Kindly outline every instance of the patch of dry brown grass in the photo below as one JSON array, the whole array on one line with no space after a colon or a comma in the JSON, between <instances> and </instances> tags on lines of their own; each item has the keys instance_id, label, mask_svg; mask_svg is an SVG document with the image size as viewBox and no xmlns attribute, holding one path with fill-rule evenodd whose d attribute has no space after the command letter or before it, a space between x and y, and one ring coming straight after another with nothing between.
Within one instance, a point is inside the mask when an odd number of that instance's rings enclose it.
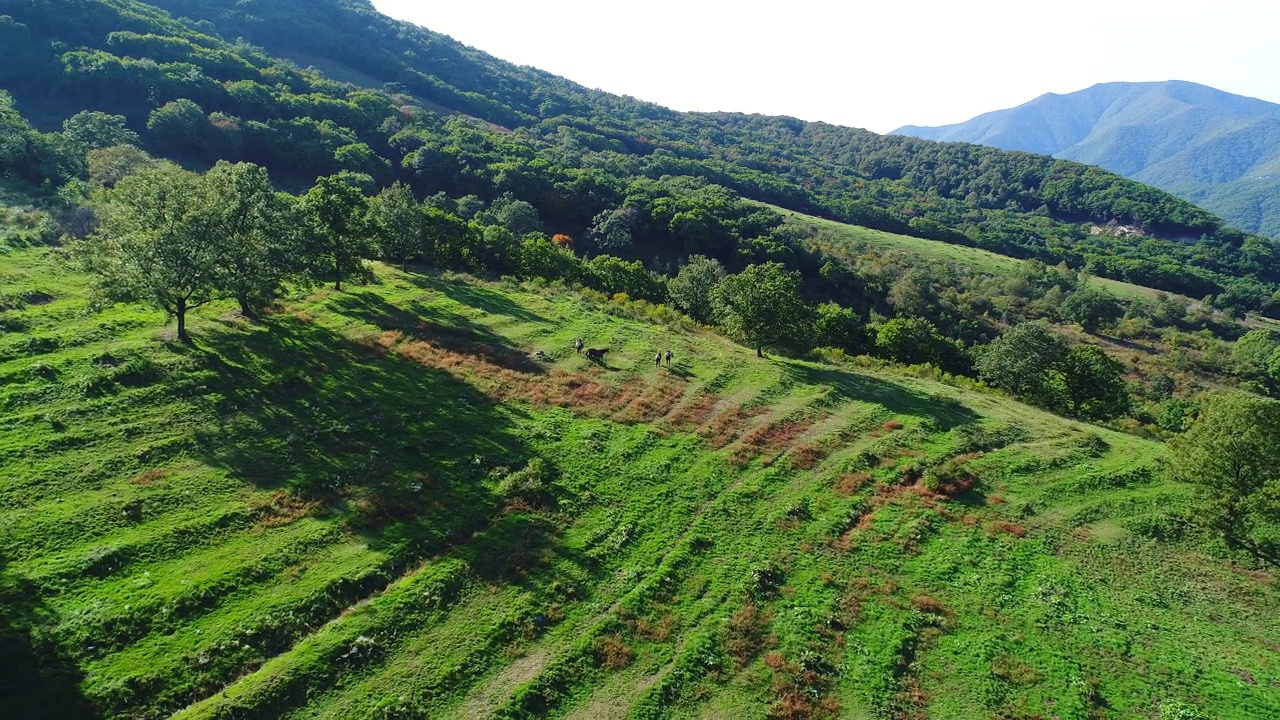
<instances>
[{"instance_id":1,"label":"patch of dry brown grass","mask_svg":"<svg viewBox=\"0 0 1280 720\"><path fill-rule=\"evenodd\" d=\"M684 384L664 377L654 385L648 387L619 411L613 414L613 420L624 423L651 422L670 413L682 396L685 389Z\"/></svg>"},{"instance_id":2,"label":"patch of dry brown grass","mask_svg":"<svg viewBox=\"0 0 1280 720\"><path fill-rule=\"evenodd\" d=\"M292 523L315 512L322 504L318 501L302 499L286 491L274 491L269 498L256 502L254 508L260 514L254 525L254 529L259 530L284 526Z\"/></svg>"},{"instance_id":3,"label":"patch of dry brown grass","mask_svg":"<svg viewBox=\"0 0 1280 720\"><path fill-rule=\"evenodd\" d=\"M656 642L666 642L678 627L678 621L675 615L668 614L656 621L645 618L637 618L632 623L632 629L640 637Z\"/></svg>"},{"instance_id":4,"label":"patch of dry brown grass","mask_svg":"<svg viewBox=\"0 0 1280 720\"><path fill-rule=\"evenodd\" d=\"M471 384L498 402L522 402L541 407L563 407L590 417L609 418L625 423L650 422L670 413L687 388L683 381L668 376L651 385L639 379L619 386L601 382L586 373L570 372L556 368L546 369L514 350L447 336L424 339L407 338L401 330L388 330L367 339L371 346L420 364L442 370Z\"/></svg>"},{"instance_id":5,"label":"patch of dry brown grass","mask_svg":"<svg viewBox=\"0 0 1280 720\"><path fill-rule=\"evenodd\" d=\"M595 639L592 645L601 666L608 670L617 670L627 666L634 660L634 650L626 644L620 635L616 634Z\"/></svg>"},{"instance_id":6,"label":"patch of dry brown grass","mask_svg":"<svg viewBox=\"0 0 1280 720\"><path fill-rule=\"evenodd\" d=\"M855 494L863 487L873 479L871 473L863 471L854 473L847 473L841 476L836 482L833 489L840 495L851 496Z\"/></svg>"},{"instance_id":7,"label":"patch of dry brown grass","mask_svg":"<svg viewBox=\"0 0 1280 720\"><path fill-rule=\"evenodd\" d=\"M745 409L738 405L732 405L710 419L700 427L697 432L705 439L708 446L713 449L723 448L733 441L752 418L764 413L766 409L761 407Z\"/></svg>"},{"instance_id":8,"label":"patch of dry brown grass","mask_svg":"<svg viewBox=\"0 0 1280 720\"><path fill-rule=\"evenodd\" d=\"M784 420L759 426L747 432L729 457L731 463L740 467L746 465L751 459L764 455L776 455L789 447L807 430L814 424L814 419Z\"/></svg>"},{"instance_id":9,"label":"patch of dry brown grass","mask_svg":"<svg viewBox=\"0 0 1280 720\"><path fill-rule=\"evenodd\" d=\"M761 611L756 605L748 604L733 613L722 631L722 638L725 649L740 667L747 665L758 653L776 642L770 635L768 631L773 619L773 610Z\"/></svg>"},{"instance_id":10,"label":"patch of dry brown grass","mask_svg":"<svg viewBox=\"0 0 1280 720\"><path fill-rule=\"evenodd\" d=\"M130 480L131 484L142 486L150 486L169 475L169 471L165 469L153 468L141 472Z\"/></svg>"},{"instance_id":11,"label":"patch of dry brown grass","mask_svg":"<svg viewBox=\"0 0 1280 720\"><path fill-rule=\"evenodd\" d=\"M678 431L690 431L707 422L714 410L717 398L713 393L703 392L695 396L687 399L673 408L667 416L667 421L672 429Z\"/></svg>"},{"instance_id":12,"label":"patch of dry brown grass","mask_svg":"<svg viewBox=\"0 0 1280 720\"><path fill-rule=\"evenodd\" d=\"M827 450L821 446L811 443L806 443L796 446L791 453L791 461L793 466L798 469L811 469L819 463L827 454Z\"/></svg>"},{"instance_id":13,"label":"patch of dry brown grass","mask_svg":"<svg viewBox=\"0 0 1280 720\"><path fill-rule=\"evenodd\" d=\"M993 534L1003 533L1012 535L1021 538L1026 536L1026 529L1021 525L1007 521L994 521L989 527L990 533Z\"/></svg>"}]
</instances>

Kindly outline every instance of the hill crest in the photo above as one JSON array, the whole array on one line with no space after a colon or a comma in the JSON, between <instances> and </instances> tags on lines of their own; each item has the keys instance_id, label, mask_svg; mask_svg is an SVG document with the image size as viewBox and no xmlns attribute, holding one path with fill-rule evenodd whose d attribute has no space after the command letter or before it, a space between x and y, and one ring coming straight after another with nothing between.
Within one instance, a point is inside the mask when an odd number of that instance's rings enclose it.
<instances>
[{"instance_id":1,"label":"hill crest","mask_svg":"<svg viewBox=\"0 0 1280 720\"><path fill-rule=\"evenodd\" d=\"M1044 154L1093 165L1169 191L1205 206L1238 226L1274 237L1280 234L1280 210L1266 200L1275 191L1276 172L1280 167L1280 105L1190 82L1173 80L1160 82L1109 82L1068 94L1047 93L1014 108L988 112L961 123L935 127L905 126L891 133L940 141L967 142Z\"/></svg>"}]
</instances>

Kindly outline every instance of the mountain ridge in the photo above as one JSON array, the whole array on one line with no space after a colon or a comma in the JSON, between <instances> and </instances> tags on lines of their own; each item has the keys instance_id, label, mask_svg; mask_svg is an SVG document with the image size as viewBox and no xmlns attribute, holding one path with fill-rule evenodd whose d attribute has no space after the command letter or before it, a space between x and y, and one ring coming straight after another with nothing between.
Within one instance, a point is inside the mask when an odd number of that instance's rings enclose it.
<instances>
[{"instance_id":1,"label":"mountain ridge","mask_svg":"<svg viewBox=\"0 0 1280 720\"><path fill-rule=\"evenodd\" d=\"M1099 166L1138 181L1159 187L1212 210L1237 226L1273 237L1280 236L1280 206L1267 200L1280 188L1280 178L1272 178L1280 169L1280 104L1234 94L1189 81L1101 83L1070 94L1047 93L1016 107L984 113L964 122L934 127L906 125L890 133L940 141L968 142L1012 150L1034 152Z\"/></svg>"}]
</instances>

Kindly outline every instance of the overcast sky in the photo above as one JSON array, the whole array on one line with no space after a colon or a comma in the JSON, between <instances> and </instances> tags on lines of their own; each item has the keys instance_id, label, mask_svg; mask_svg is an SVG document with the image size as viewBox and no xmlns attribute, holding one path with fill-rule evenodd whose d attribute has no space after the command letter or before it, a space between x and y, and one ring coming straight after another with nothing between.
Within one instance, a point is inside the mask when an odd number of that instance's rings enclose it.
<instances>
[{"instance_id":1,"label":"overcast sky","mask_svg":"<svg viewBox=\"0 0 1280 720\"><path fill-rule=\"evenodd\" d=\"M760 3L689 0L647 0L625 4L583 0L472 0L452 2L372 0L381 12L416 23L511 62L531 65L585 85L689 111L735 111L787 115L887 132L905 124L938 125L959 122L983 112L1012 107L1047 92L1067 93L1106 81L1187 80L1280 104L1280 0L1076 0L1050 3L1043 0L844 0L788 0Z\"/></svg>"}]
</instances>

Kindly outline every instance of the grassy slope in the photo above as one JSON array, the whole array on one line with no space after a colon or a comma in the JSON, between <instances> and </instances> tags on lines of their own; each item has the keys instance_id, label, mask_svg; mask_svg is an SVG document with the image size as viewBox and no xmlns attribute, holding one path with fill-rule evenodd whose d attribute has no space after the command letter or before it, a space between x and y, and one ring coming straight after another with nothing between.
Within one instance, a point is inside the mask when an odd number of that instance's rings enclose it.
<instances>
[{"instance_id":1,"label":"grassy slope","mask_svg":"<svg viewBox=\"0 0 1280 720\"><path fill-rule=\"evenodd\" d=\"M969 268L978 272L1007 275L1015 272L1023 260L982 249L911 236L901 235L790 212L781 207L770 206L784 215L788 223L817 227L845 240L881 250L890 250ZM1132 298L1154 298L1162 292L1147 287L1109 278L1089 277L1089 283L1121 297Z\"/></svg>"},{"instance_id":2,"label":"grassy slope","mask_svg":"<svg viewBox=\"0 0 1280 720\"><path fill-rule=\"evenodd\" d=\"M293 299L287 310L253 326L210 306L193 322L196 349L166 342L162 316L133 306L86 312L84 279L60 267L45 248L0 255L0 293L36 301L5 314L0 346L0 573L22 586L36 660L107 715L184 717L426 715L435 716L762 717L773 707L837 706L846 717L1134 717L1176 698L1222 718L1280 716L1280 595L1273 575L1242 570L1212 557L1213 545L1194 536L1158 543L1150 535L1178 535L1189 492L1148 472L1161 446L1065 420L992 396L900 376L774 359L765 362L709 333L671 329L607 312L574 294L377 269L379 284ZM961 467L981 482L947 499L913 482L920 469L981 449ZM502 480L537 457L551 465L554 481L511 491ZM574 336L611 349L606 367L594 367L568 349ZM653 350L674 349L676 368L654 369ZM35 698L52 686L31 681L20 691Z\"/></svg>"}]
</instances>

